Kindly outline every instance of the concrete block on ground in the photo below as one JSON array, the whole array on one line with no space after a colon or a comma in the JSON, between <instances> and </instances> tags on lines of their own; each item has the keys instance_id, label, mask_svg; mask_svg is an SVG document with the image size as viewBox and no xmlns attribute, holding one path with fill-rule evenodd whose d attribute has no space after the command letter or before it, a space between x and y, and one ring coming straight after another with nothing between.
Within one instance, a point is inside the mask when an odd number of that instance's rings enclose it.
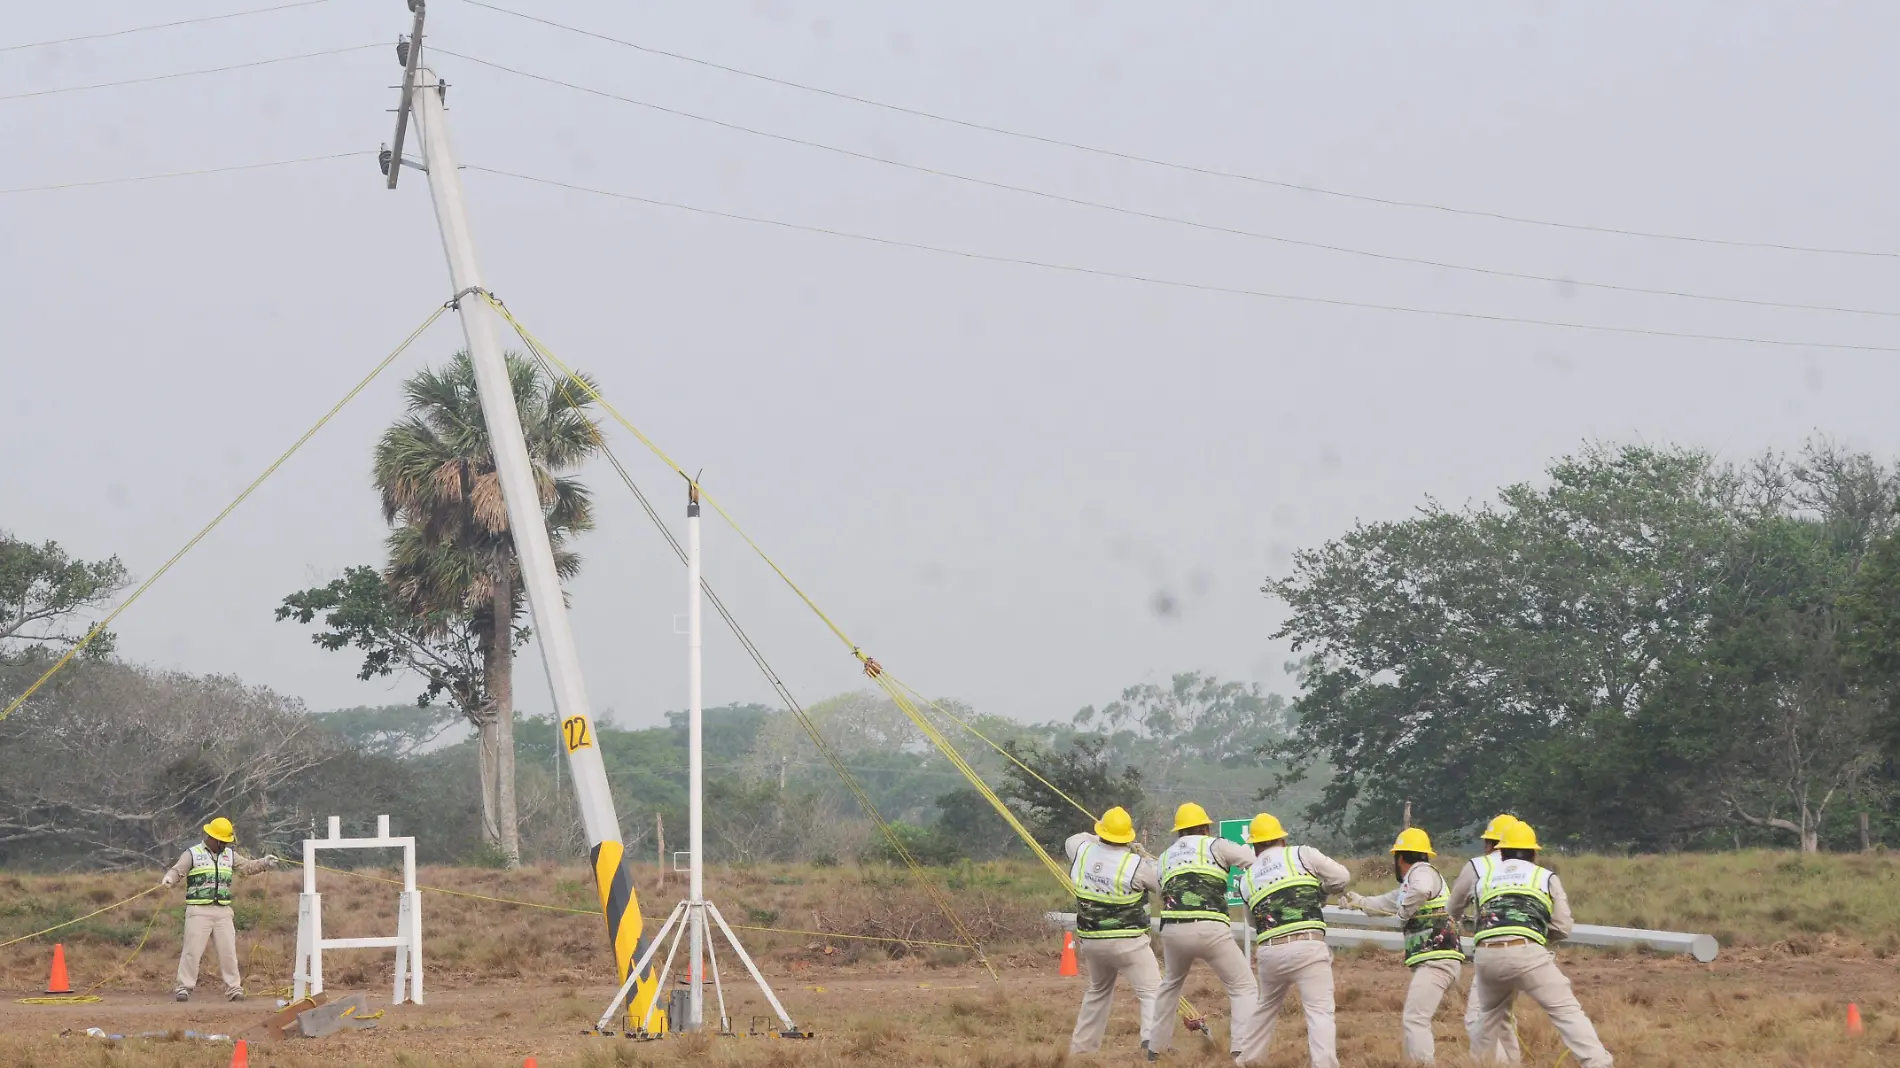
<instances>
[{"instance_id":1,"label":"concrete block on ground","mask_svg":"<svg viewBox=\"0 0 1900 1068\"><path fill-rule=\"evenodd\" d=\"M381 1013L372 1016L367 997L360 993L302 1012L297 1018L304 1037L325 1038L345 1030L357 1030L375 1028Z\"/></svg>"},{"instance_id":2,"label":"concrete block on ground","mask_svg":"<svg viewBox=\"0 0 1900 1068\"><path fill-rule=\"evenodd\" d=\"M277 1012L265 1022L266 1032L273 1038L284 1038L298 1031L298 1016L302 1013L326 1004L328 1000L327 994L318 992L298 1001L293 1002Z\"/></svg>"}]
</instances>

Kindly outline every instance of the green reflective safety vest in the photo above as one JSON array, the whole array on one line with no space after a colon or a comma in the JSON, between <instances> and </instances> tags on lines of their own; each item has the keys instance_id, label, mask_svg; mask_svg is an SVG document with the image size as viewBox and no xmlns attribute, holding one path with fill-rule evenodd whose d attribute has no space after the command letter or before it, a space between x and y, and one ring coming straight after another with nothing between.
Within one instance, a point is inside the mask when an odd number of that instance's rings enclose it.
<instances>
[{"instance_id":1,"label":"green reflective safety vest","mask_svg":"<svg viewBox=\"0 0 1900 1068\"><path fill-rule=\"evenodd\" d=\"M1448 911L1448 893L1444 890L1441 876L1441 891L1437 896L1422 903L1412 917L1403 923L1405 966L1412 967L1431 960L1451 959L1463 961L1464 955L1458 930Z\"/></svg>"},{"instance_id":2,"label":"green reflective safety vest","mask_svg":"<svg viewBox=\"0 0 1900 1068\"><path fill-rule=\"evenodd\" d=\"M1548 931L1553 905L1549 890L1554 873L1527 860L1501 860L1495 854L1484 857L1477 889L1478 914L1474 941L1480 944L1495 938L1521 937L1540 945L1548 945Z\"/></svg>"},{"instance_id":3,"label":"green reflective safety vest","mask_svg":"<svg viewBox=\"0 0 1900 1068\"><path fill-rule=\"evenodd\" d=\"M1079 849L1070 872L1077 904L1076 937L1081 938L1122 938L1139 937L1149 933L1150 925L1145 892L1131 888L1141 859L1132 851L1090 842Z\"/></svg>"},{"instance_id":4,"label":"green reflective safety vest","mask_svg":"<svg viewBox=\"0 0 1900 1068\"><path fill-rule=\"evenodd\" d=\"M1162 923L1200 921L1230 922L1226 901L1228 869L1213 857L1215 838L1203 835L1188 835L1177 839L1161 856L1159 864L1162 892Z\"/></svg>"},{"instance_id":5,"label":"green reflective safety vest","mask_svg":"<svg viewBox=\"0 0 1900 1068\"><path fill-rule=\"evenodd\" d=\"M1241 891L1256 931L1255 941L1263 945L1270 939L1306 931L1324 931L1326 927L1323 910L1325 896L1319 879L1306 868L1296 847L1286 846L1259 854L1241 879Z\"/></svg>"},{"instance_id":6,"label":"green reflective safety vest","mask_svg":"<svg viewBox=\"0 0 1900 1068\"><path fill-rule=\"evenodd\" d=\"M230 847L215 855L201 844L191 847L191 865L186 878L186 905L231 905L232 899L234 852Z\"/></svg>"}]
</instances>

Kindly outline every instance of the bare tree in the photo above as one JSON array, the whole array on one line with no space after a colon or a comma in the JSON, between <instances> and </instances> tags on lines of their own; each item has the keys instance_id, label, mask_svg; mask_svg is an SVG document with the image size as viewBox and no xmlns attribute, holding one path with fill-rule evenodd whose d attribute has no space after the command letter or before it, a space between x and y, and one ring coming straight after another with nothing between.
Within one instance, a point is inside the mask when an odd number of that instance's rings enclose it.
<instances>
[{"instance_id":1,"label":"bare tree","mask_svg":"<svg viewBox=\"0 0 1900 1068\"><path fill-rule=\"evenodd\" d=\"M229 816L242 825L247 841L288 838L304 826L309 816L296 805L293 794L331 761L349 752L336 738L314 729L300 702L228 676L194 676L113 663L72 667L0 726L0 849L8 859L42 863L83 861L91 865L130 866L169 859L170 850L195 836L199 825L216 814ZM0 691L17 690L25 674L18 667L0 672Z\"/></svg>"}]
</instances>

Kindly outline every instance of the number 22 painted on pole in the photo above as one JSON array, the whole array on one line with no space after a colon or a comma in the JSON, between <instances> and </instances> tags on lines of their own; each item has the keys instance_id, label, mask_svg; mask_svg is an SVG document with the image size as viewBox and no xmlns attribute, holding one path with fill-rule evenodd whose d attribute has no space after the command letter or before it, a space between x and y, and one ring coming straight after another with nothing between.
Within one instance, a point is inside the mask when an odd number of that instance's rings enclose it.
<instances>
[{"instance_id":1,"label":"number 22 painted on pole","mask_svg":"<svg viewBox=\"0 0 1900 1068\"><path fill-rule=\"evenodd\" d=\"M580 715L562 721L562 729L566 750L571 753L577 750L589 747L593 744L590 734L588 720Z\"/></svg>"}]
</instances>

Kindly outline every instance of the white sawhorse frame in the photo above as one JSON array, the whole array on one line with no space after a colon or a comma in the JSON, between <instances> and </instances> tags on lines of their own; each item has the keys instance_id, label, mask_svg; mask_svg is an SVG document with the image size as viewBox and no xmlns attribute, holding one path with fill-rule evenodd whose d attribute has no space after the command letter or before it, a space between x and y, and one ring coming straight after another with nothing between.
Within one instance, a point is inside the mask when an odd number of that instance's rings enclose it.
<instances>
[{"instance_id":1,"label":"white sawhorse frame","mask_svg":"<svg viewBox=\"0 0 1900 1068\"><path fill-rule=\"evenodd\" d=\"M339 817L328 818L328 838L307 840L303 844L303 887L300 897L293 1002L324 990L323 951L327 949L395 948L396 954L392 1003L424 1003L420 895L415 882L415 837L391 837L388 815L379 815L376 838L341 838ZM326 849L397 849L403 850L403 888L399 896L398 933L393 937L323 938L320 897L316 889L317 852Z\"/></svg>"}]
</instances>

